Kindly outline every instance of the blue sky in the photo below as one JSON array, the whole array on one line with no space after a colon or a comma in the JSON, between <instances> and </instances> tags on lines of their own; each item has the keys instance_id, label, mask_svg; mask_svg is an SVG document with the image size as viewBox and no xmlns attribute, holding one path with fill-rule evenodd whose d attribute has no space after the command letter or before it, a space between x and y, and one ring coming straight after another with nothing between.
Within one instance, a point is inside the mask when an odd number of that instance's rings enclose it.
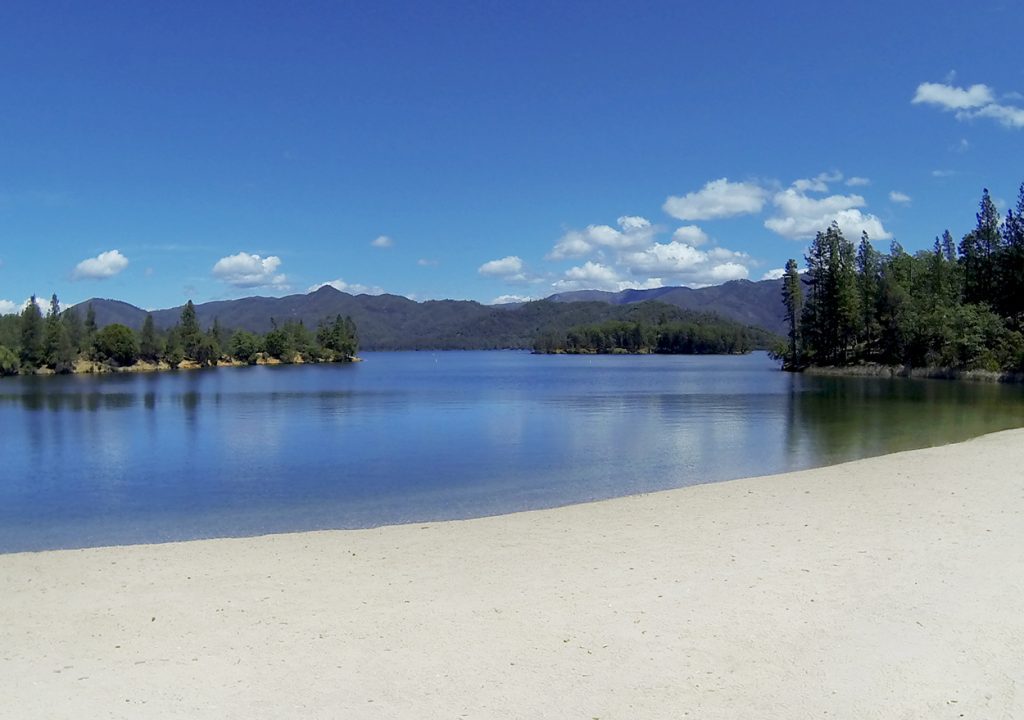
<instances>
[{"instance_id":1,"label":"blue sky","mask_svg":"<svg viewBox=\"0 0 1024 720\"><path fill-rule=\"evenodd\" d=\"M1006 208L1024 179L1024 70L1017 41L1024 16L1019 3L832 3L374 3L4 3L0 19L0 311L16 309L31 293L72 302L99 295L150 308L235 297L303 292L327 281L350 291L392 292L419 299L537 297L568 289L712 284L740 276L757 280L804 252L808 234L836 217L849 233L867 229L882 249L894 237L910 251L928 247L946 227L958 238L971 227L983 186Z\"/></svg>"}]
</instances>

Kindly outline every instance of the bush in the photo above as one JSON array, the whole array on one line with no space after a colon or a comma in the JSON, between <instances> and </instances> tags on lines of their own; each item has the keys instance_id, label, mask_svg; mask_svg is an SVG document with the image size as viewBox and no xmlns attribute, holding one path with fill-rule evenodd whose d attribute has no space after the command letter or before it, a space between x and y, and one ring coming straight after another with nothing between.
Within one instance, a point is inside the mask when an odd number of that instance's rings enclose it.
<instances>
[{"instance_id":1,"label":"bush","mask_svg":"<svg viewBox=\"0 0 1024 720\"><path fill-rule=\"evenodd\" d=\"M0 376L5 376L16 375L19 370L19 357L12 351L4 346L0 346Z\"/></svg>"},{"instance_id":2,"label":"bush","mask_svg":"<svg viewBox=\"0 0 1024 720\"><path fill-rule=\"evenodd\" d=\"M129 366L134 364L139 356L139 346L134 332L125 325L113 324L105 327L96 334L95 345L97 352L102 359L112 362L120 366Z\"/></svg>"}]
</instances>

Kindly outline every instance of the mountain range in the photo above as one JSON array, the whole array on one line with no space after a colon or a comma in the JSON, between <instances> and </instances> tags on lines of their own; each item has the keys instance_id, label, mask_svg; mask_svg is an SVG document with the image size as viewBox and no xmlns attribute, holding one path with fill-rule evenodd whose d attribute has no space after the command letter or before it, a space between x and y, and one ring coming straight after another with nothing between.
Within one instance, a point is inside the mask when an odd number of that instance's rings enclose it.
<instances>
[{"instance_id":1,"label":"mountain range","mask_svg":"<svg viewBox=\"0 0 1024 720\"><path fill-rule=\"evenodd\" d=\"M556 294L544 300L504 305L485 305L474 301L438 300L418 302L396 295L351 295L327 285L309 294L216 301L194 305L201 326L210 327L216 319L222 327L262 333L287 320L301 321L313 329L323 319L350 315L357 325L361 348L382 350L401 349L485 349L507 347L529 347L542 331L638 315L630 309L643 303L645 317L657 312L650 304L659 304L662 315L676 321L710 313L745 326L752 326L781 336L785 331L780 280L754 282L741 280L698 289L675 287L617 292L581 291ZM76 305L82 317L91 303L99 327L117 322L140 330L148 311L121 301L95 298ZM157 328L167 329L179 321L182 306L151 311Z\"/></svg>"}]
</instances>

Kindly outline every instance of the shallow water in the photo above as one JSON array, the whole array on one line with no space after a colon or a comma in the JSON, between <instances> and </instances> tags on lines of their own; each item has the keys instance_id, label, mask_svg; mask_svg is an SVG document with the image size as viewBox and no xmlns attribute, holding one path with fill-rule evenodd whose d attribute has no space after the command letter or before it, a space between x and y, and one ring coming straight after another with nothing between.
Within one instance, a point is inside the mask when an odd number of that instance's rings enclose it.
<instances>
[{"instance_id":1,"label":"shallow water","mask_svg":"<svg viewBox=\"0 0 1024 720\"><path fill-rule=\"evenodd\" d=\"M1024 387L939 381L808 377L781 373L767 356L538 356L517 352L367 353L365 362L351 365L267 367L100 377L18 378L0 380L0 552L241 535L322 528L347 528L496 514L809 467L905 449L945 443L1024 424Z\"/></svg>"}]
</instances>

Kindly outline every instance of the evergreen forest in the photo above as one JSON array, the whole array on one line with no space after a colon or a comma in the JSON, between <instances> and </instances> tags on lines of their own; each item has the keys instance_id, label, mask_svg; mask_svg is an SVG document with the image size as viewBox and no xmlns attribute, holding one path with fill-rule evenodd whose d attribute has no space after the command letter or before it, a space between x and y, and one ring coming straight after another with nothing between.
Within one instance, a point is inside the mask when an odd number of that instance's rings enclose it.
<instances>
[{"instance_id":1,"label":"evergreen forest","mask_svg":"<svg viewBox=\"0 0 1024 720\"><path fill-rule=\"evenodd\" d=\"M798 370L813 366L849 366L871 364L920 368L1014 372L1024 370L1024 183L1015 204L1002 219L987 189L983 190L974 228L957 243L948 230L936 238L932 249L909 254L894 240L885 254L874 247L866 233L856 246L835 224L815 236L805 257L806 268L801 271L793 258L787 263L782 287L789 341L774 350L786 369Z\"/></svg>"},{"instance_id":2,"label":"evergreen forest","mask_svg":"<svg viewBox=\"0 0 1024 720\"><path fill-rule=\"evenodd\" d=\"M345 362L353 359L359 347L355 325L350 318L340 316L320 322L314 333L300 321L274 322L270 331L260 335L243 330L228 331L215 320L210 328L202 330L191 300L184 306L178 322L165 331L157 330L151 315L147 315L140 332L117 322L98 328L93 307L89 306L83 319L74 307L62 312L57 298L54 294L44 317L33 296L20 314L0 316L0 375L87 372L144 365L152 368L205 367L221 364L256 364L260 362Z\"/></svg>"}]
</instances>

